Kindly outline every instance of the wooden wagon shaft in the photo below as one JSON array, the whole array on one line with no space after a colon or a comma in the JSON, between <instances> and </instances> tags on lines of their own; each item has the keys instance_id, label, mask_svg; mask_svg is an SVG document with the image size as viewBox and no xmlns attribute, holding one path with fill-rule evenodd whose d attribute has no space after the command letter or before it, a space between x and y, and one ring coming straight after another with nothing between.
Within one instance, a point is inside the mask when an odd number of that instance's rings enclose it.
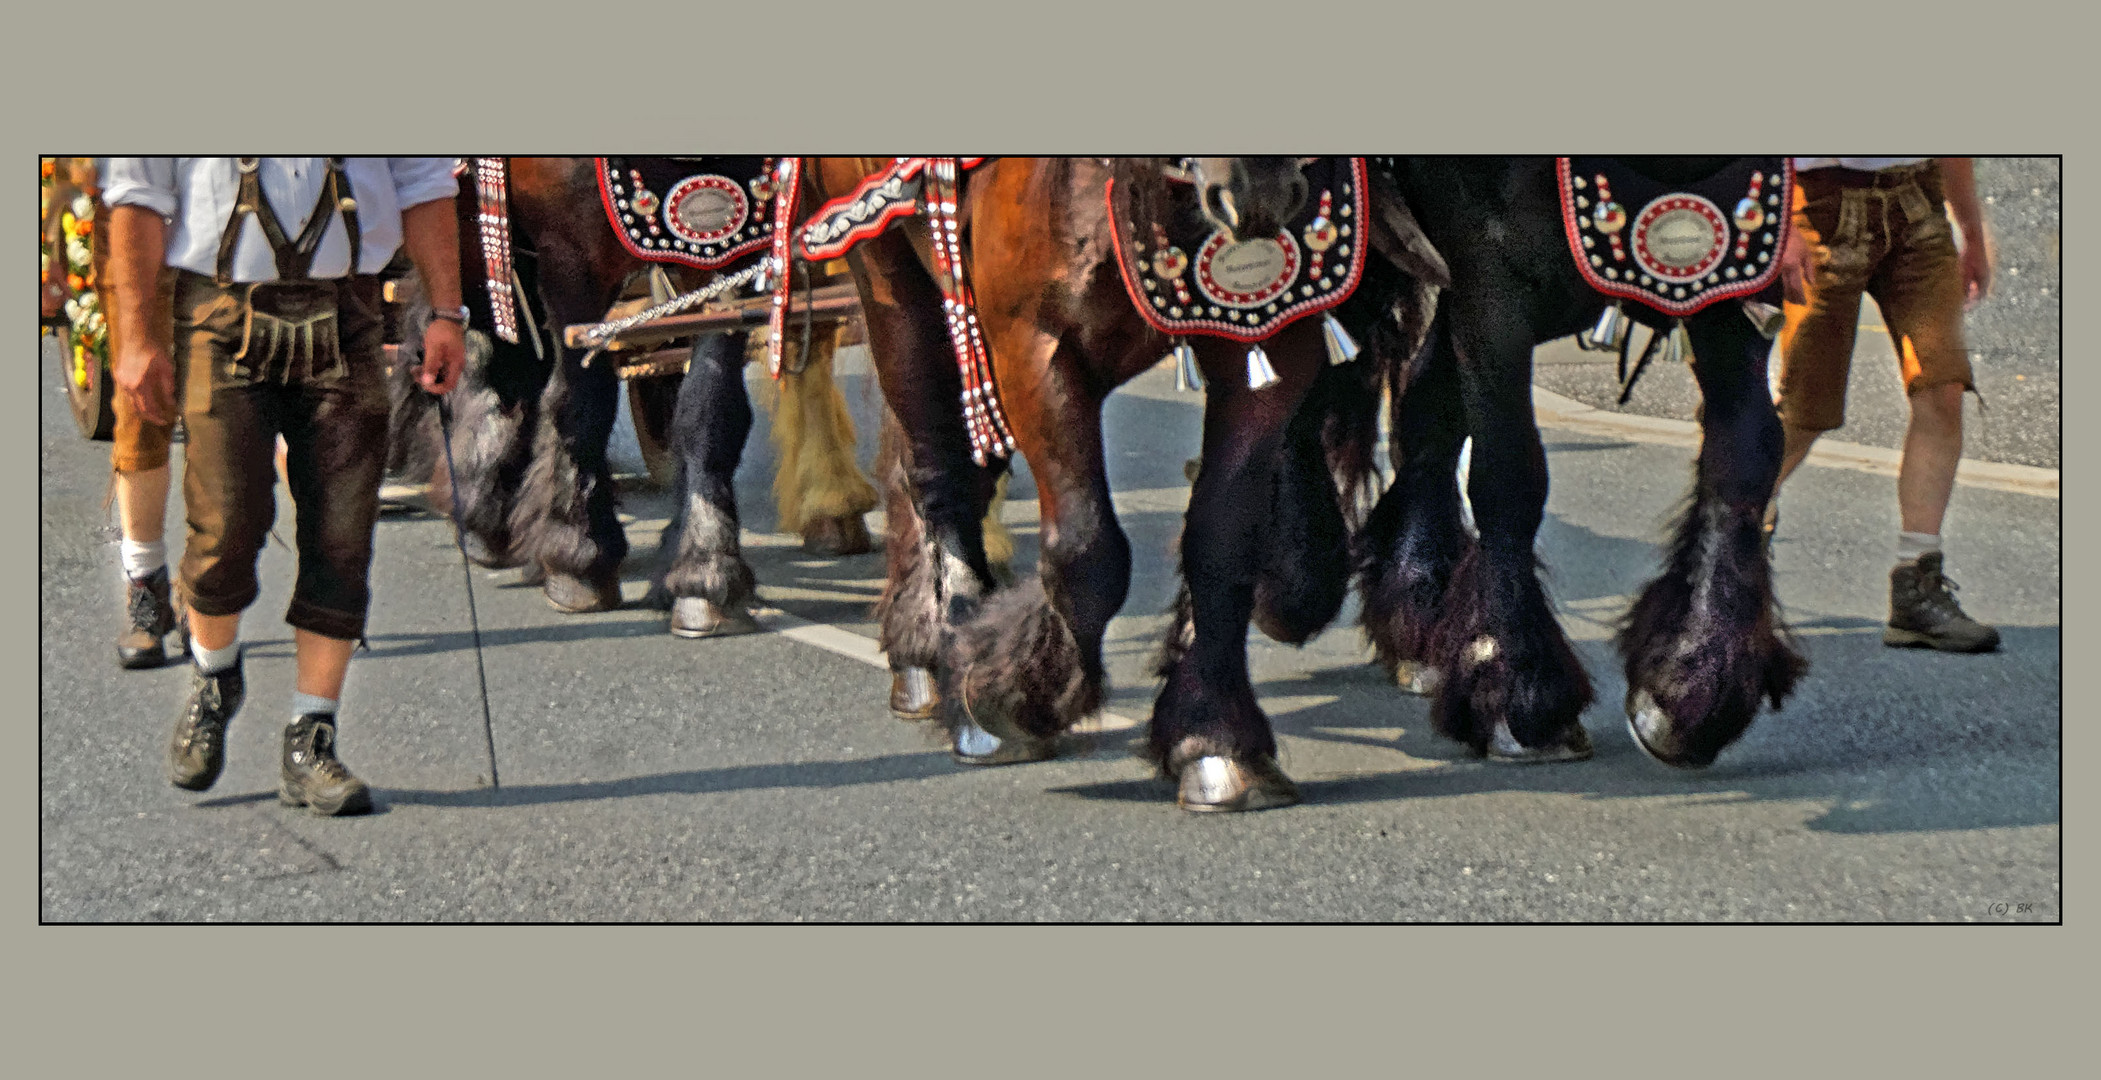
<instances>
[{"instance_id":1,"label":"wooden wagon shaft","mask_svg":"<svg viewBox=\"0 0 2101 1080\"><path fill-rule=\"evenodd\" d=\"M771 302L770 297L751 297L721 307L665 317L636 326L613 340L619 341L631 336L665 337L764 324L768 321ZM789 310L791 319L804 314L841 317L848 315L858 306L858 292L850 283L817 289L805 295L799 290L791 295ZM584 336L593 324L577 324L564 327L564 343L570 347L586 347Z\"/></svg>"}]
</instances>

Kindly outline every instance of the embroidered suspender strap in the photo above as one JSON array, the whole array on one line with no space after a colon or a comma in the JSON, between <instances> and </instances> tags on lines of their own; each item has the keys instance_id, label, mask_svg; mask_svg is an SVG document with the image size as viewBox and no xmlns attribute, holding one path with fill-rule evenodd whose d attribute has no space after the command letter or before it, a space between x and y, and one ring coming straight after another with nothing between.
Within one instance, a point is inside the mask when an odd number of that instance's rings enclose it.
<instances>
[{"instance_id":1,"label":"embroidered suspender strap","mask_svg":"<svg viewBox=\"0 0 2101 1080\"><path fill-rule=\"evenodd\" d=\"M351 255L349 273L355 275L361 248L355 201L347 195L349 186L341 170L341 158L330 158L319 198L298 241L289 241L261 188L259 176L260 158L238 158L239 186L233 213L222 234L214 280L224 287L233 283L233 258L245 216L253 213L272 250L279 279L300 280L309 277L312 259L336 210L342 211Z\"/></svg>"},{"instance_id":2,"label":"embroidered suspender strap","mask_svg":"<svg viewBox=\"0 0 2101 1080\"><path fill-rule=\"evenodd\" d=\"M329 158L330 180L336 196L336 206L344 222L350 258L346 276L358 276L361 254L361 232L354 190L344 168L344 158ZM317 209L315 218L326 221L326 214ZM315 241L317 249L319 233Z\"/></svg>"}]
</instances>

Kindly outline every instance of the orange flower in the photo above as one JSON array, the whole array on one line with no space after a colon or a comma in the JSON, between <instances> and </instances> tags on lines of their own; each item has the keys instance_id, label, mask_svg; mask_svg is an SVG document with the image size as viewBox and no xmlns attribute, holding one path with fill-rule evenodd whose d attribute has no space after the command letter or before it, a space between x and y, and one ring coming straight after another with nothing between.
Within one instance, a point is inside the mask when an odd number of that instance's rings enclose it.
<instances>
[{"instance_id":1,"label":"orange flower","mask_svg":"<svg viewBox=\"0 0 2101 1080\"><path fill-rule=\"evenodd\" d=\"M92 233L93 227L93 222L90 218L76 221L75 228L76 235L84 237L88 236Z\"/></svg>"},{"instance_id":2,"label":"orange flower","mask_svg":"<svg viewBox=\"0 0 2101 1080\"><path fill-rule=\"evenodd\" d=\"M67 279L70 288L76 293L84 291L86 287L86 281L82 275L74 274L70 274Z\"/></svg>"},{"instance_id":3,"label":"orange flower","mask_svg":"<svg viewBox=\"0 0 2101 1080\"><path fill-rule=\"evenodd\" d=\"M41 160L40 166L41 166L40 174L42 178L52 178L55 174L55 159L47 158Z\"/></svg>"}]
</instances>

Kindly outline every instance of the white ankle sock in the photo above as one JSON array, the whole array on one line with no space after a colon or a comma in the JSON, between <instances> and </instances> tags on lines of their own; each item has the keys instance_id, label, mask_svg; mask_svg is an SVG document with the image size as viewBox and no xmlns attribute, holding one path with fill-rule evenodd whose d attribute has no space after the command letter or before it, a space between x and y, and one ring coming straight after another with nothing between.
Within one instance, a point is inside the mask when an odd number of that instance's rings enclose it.
<instances>
[{"instance_id":1,"label":"white ankle sock","mask_svg":"<svg viewBox=\"0 0 2101 1080\"><path fill-rule=\"evenodd\" d=\"M216 674L234 667L240 657L240 644L237 640L224 648L217 650L204 649L193 642L192 653L198 669L206 674Z\"/></svg>"},{"instance_id":2,"label":"white ankle sock","mask_svg":"<svg viewBox=\"0 0 2101 1080\"><path fill-rule=\"evenodd\" d=\"M325 714L331 717L338 711L339 699L327 698L296 691L292 701L292 719L294 723L304 716L317 713Z\"/></svg>"},{"instance_id":3,"label":"white ankle sock","mask_svg":"<svg viewBox=\"0 0 2101 1080\"><path fill-rule=\"evenodd\" d=\"M128 577L134 580L143 580L166 565L166 549L164 541L136 542L126 539L120 542L120 555L123 568Z\"/></svg>"},{"instance_id":4,"label":"white ankle sock","mask_svg":"<svg viewBox=\"0 0 2101 1080\"><path fill-rule=\"evenodd\" d=\"M1922 555L1941 551L1941 537L1937 534L1931 534L1900 531L1898 535L1897 558L1898 565L1908 565L1916 562Z\"/></svg>"}]
</instances>

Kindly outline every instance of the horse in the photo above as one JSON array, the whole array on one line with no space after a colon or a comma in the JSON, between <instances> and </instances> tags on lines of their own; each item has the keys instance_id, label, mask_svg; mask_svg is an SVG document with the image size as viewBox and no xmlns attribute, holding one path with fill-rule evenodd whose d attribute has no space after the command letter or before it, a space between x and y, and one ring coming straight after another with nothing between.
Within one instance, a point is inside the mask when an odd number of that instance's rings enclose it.
<instances>
[{"instance_id":1,"label":"horse","mask_svg":"<svg viewBox=\"0 0 2101 1080\"><path fill-rule=\"evenodd\" d=\"M936 271L925 226L891 230L859 244L852 260L885 399L901 422L899 464L885 473L892 575L883 597L883 641L896 673L893 707L914 667L939 678L930 703L964 765L1008 764L1051 757L1056 735L1099 709L1104 692L1103 636L1128 592L1131 550L1114 514L1103 465L1102 404L1112 390L1155 364L1174 342L1141 317L1121 277L1117 230L1135 222L1137 235L1169 215L1168 165L1156 159L996 159L971 172L954 203L1000 408L1037 482L1043 546L1037 578L996 591L974 530L1001 465L974 461ZM1181 540L1183 591L1156 670L1163 678L1144 755L1177 786L1177 804L1192 812L1252 810L1295 803L1298 790L1277 764L1274 735L1250 684L1244 637L1251 621L1280 641L1304 642L1337 617L1349 584L1351 512L1370 482L1378 380L1424 328L1395 312L1422 311L1423 284L1442 276L1433 252L1415 242L1404 208L1386 198L1362 225L1382 257L1364 259L1362 284L1331 314L1370 350L1370 361L1334 365L1319 319L1300 318L1260 342L1262 378L1246 345L1201 335L1190 340L1194 366L1208 384L1202 456ZM1202 216L1232 243L1276 236L1310 196L1297 159L1199 159L1193 172ZM845 160L818 163L819 194L844 192L879 163Z\"/></svg>"},{"instance_id":2,"label":"horse","mask_svg":"<svg viewBox=\"0 0 2101 1080\"><path fill-rule=\"evenodd\" d=\"M1539 579L1534 544L1547 497L1548 469L1531 402L1531 356L1535 345L1592 326L1608 303L1578 272L1565 232L1554 158L1427 157L1398 159L1390 165L1398 189L1451 269L1425 347L1393 401L1395 481L1369 516L1360 548L1363 629L1389 673L1431 694L1433 728L1493 758L1518 761L1575 760L1592 753L1579 716L1594 697L1590 680L1562 631ZM1644 587L1615 636L1626 678L1625 712L1636 746L1666 765L1703 768L1747 729L1764 700L1778 709L1806 668L1778 612L1760 526L1781 462L1782 435L1767 385L1768 339L1737 302L1720 302L1685 318L1702 405L1702 438L1691 496L1669 542L1661 572ZM1627 162L1668 189L1715 175L1731 158L1658 158ZM1455 465L1466 438L1473 439L1468 495L1478 539L1462 526ZM1629 313L1659 331L1670 321L1636 304Z\"/></svg>"},{"instance_id":3,"label":"horse","mask_svg":"<svg viewBox=\"0 0 2101 1080\"><path fill-rule=\"evenodd\" d=\"M457 471L457 519L472 558L486 566L524 565L556 609L570 614L620 607L618 569L629 547L614 510L615 492L607 457L620 383L612 358L562 343L562 327L603 319L628 279L649 266L622 246L603 208L592 158L510 158L507 163L511 240L526 332L516 344L477 334L467 376L453 393L452 465ZM748 335L727 333L700 336L668 410L676 510L665 530L649 603L672 608L672 633L695 638L749 632L756 581L741 553L732 479L755 416L743 380ZM861 515L876 504L873 487L853 463L853 425L830 374L836 337L828 332L812 339L807 356L783 375L775 430L785 464L778 488L784 527L803 531L808 549L831 555L860 554L872 546ZM478 200L470 183L458 198L464 290L475 324L490 326L495 316L487 291ZM683 288L709 281L707 273L671 266L669 275ZM663 400L638 394L639 411L661 411Z\"/></svg>"}]
</instances>

